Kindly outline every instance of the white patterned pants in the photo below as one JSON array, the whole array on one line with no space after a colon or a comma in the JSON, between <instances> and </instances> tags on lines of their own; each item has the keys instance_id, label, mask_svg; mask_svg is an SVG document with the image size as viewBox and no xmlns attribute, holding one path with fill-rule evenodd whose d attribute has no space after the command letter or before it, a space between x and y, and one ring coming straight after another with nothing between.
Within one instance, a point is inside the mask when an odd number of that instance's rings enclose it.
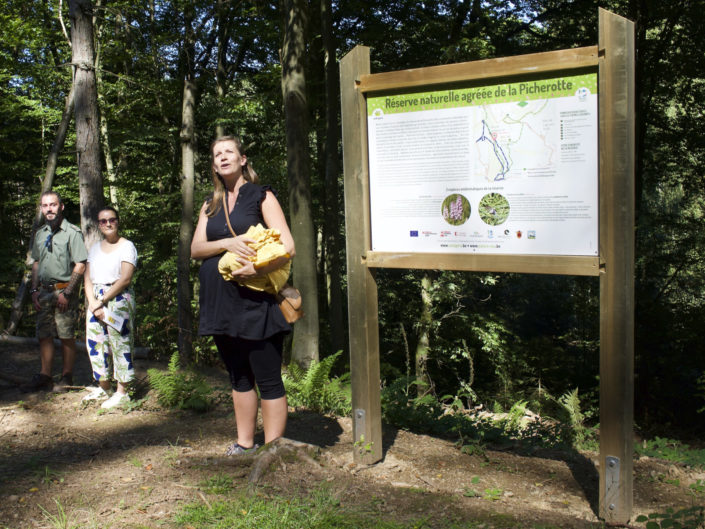
<instances>
[{"instance_id":1,"label":"white patterned pants","mask_svg":"<svg viewBox=\"0 0 705 529\"><path fill-rule=\"evenodd\" d=\"M132 381L135 375L133 361L134 339L134 330L133 325L136 307L133 293L129 288L106 303L109 311L125 319L124 323L120 331L98 320L89 310L86 316L86 345L95 380L99 381L108 377L111 362L113 366L113 376L118 382L126 384ZM108 290L109 286L97 284L94 287L94 294L98 297Z\"/></svg>"}]
</instances>

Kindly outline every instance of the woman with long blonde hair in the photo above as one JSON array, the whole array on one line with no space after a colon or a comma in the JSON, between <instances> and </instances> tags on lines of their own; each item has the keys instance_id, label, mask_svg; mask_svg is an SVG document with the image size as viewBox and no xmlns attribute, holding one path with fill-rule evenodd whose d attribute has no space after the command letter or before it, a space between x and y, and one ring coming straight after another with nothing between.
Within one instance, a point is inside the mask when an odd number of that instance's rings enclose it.
<instances>
[{"instance_id":1,"label":"woman with long blonde hair","mask_svg":"<svg viewBox=\"0 0 705 529\"><path fill-rule=\"evenodd\" d=\"M200 270L200 312L199 335L211 335L229 372L238 438L226 450L227 455L237 455L256 449L255 436L258 401L255 384L260 393L265 443L270 442L284 435L288 409L281 373L283 338L291 329L278 307L274 295L249 289L238 282L264 276L287 263L295 254L294 242L281 207L270 187L259 185L257 175L249 165L240 140L232 135L217 138L211 145L211 167L214 191L202 204L191 247L191 258L203 260ZM289 257L280 257L264 267L255 269L253 262L245 257L256 254L247 243L255 242L242 234L259 223L277 230ZM230 281L223 279L218 270L218 261L227 250L236 254L241 267L233 272ZM226 214L235 233L233 237L227 221Z\"/></svg>"}]
</instances>

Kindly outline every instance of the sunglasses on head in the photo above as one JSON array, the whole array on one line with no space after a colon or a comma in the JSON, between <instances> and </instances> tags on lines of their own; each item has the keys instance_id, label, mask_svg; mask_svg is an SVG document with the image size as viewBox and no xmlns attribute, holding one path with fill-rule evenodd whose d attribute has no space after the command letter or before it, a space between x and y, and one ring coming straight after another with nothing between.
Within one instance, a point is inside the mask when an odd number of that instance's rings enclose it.
<instances>
[{"instance_id":1,"label":"sunglasses on head","mask_svg":"<svg viewBox=\"0 0 705 529\"><path fill-rule=\"evenodd\" d=\"M113 218L103 219L99 219L98 222L102 227L102 225L111 224L116 224L118 221L119 220L115 217L111 217Z\"/></svg>"}]
</instances>

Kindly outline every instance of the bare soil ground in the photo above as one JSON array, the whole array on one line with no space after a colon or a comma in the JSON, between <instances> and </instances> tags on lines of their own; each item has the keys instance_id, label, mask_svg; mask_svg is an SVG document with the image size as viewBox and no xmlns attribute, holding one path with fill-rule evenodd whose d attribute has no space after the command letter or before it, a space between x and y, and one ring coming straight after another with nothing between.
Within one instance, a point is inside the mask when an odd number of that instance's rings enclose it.
<instances>
[{"instance_id":1,"label":"bare soil ground","mask_svg":"<svg viewBox=\"0 0 705 529\"><path fill-rule=\"evenodd\" d=\"M218 464L228 443L234 439L234 423L224 373L214 369L206 375L212 386L223 389L223 397L214 410L204 414L163 410L149 394L141 407L128 413L118 411L101 412L97 404L86 405L81 402L84 392L23 394L9 381L0 379L0 527L11 529L53 527L44 511L56 515L60 503L73 527L102 528L177 528L172 516L188 503L209 501L200 484L216 475L232 476L236 488L247 487L248 468ZM280 461L263 476L259 485L283 495L301 494L325 484L347 505L356 504L362 509L401 520L425 519L431 527L444 527L449 522L476 527L479 520L488 528L539 527L581 528L601 526L596 514L598 503L597 453L548 452L523 455L509 451L486 450L484 454L465 455L450 441L386 427L384 431L384 460L370 467L354 464L351 420L292 410L287 432L289 438L321 447L319 465L303 460ZM634 516L690 506L703 499L695 498L687 486L705 477L704 472L645 457L635 462L634 489ZM29 379L39 366L37 346L0 345L0 372ZM90 384L88 360L80 355L74 379L77 384ZM166 367L143 361L137 364L139 378L144 377L148 367ZM60 358L57 354L55 373L60 371Z\"/></svg>"}]
</instances>

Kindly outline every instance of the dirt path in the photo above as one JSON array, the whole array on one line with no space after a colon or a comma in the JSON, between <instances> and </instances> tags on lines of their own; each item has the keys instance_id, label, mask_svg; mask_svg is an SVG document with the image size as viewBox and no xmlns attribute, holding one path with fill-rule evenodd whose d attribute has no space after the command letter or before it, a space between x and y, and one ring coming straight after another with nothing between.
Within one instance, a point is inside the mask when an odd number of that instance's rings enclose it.
<instances>
[{"instance_id":1,"label":"dirt path","mask_svg":"<svg viewBox=\"0 0 705 529\"><path fill-rule=\"evenodd\" d=\"M127 413L120 411L100 412L98 406L81 404L82 392L22 395L13 384L0 379L0 528L51 527L41 507L55 515L60 504L76 527L115 528L152 528L175 527L171 516L187 503L207 501L198 485L214 475L231 475L238 487L246 487L249 469L215 464L233 437L234 423L222 372L207 373L210 384L221 389L223 397L216 409L203 415L161 410L150 396L141 408ZM442 527L445 519L460 523L481 520L489 527L600 527L596 516L598 483L594 462L596 454L543 453L530 457L490 450L478 455L464 455L449 441L389 428L384 429L384 461L370 467L355 466L352 459L351 419L328 417L300 411L292 412L286 436L321 447L320 468L304 461L289 461L264 477L261 483L282 494L305 492L327 483L346 505L353 502L399 519L428 517L429 525ZM646 458L636 461L634 513L664 512L667 507L689 507L695 502L688 486L705 475L684 467ZM1 371L29 378L39 364L37 348L0 345ZM81 358L74 377L79 385L90 382L87 359ZM138 363L138 374L143 377L150 364Z\"/></svg>"}]
</instances>

